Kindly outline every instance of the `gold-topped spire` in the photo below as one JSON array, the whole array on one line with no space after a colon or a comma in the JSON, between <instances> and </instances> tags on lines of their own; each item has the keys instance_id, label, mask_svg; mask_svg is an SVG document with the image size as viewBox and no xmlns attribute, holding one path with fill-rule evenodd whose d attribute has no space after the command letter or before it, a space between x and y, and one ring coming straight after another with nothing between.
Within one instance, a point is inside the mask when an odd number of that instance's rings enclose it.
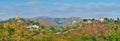
<instances>
[{"instance_id":1,"label":"gold-topped spire","mask_svg":"<svg viewBox=\"0 0 120 41\"><path fill-rule=\"evenodd\" d=\"M16 21L17 20L19 19L18 12L15 17Z\"/></svg>"}]
</instances>

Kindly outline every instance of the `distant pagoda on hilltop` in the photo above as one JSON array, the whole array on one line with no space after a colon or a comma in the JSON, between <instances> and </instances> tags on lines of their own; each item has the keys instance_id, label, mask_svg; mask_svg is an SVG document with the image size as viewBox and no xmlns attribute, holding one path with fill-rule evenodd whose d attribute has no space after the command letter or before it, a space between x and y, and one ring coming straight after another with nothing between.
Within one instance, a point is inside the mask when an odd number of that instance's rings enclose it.
<instances>
[{"instance_id":1,"label":"distant pagoda on hilltop","mask_svg":"<svg viewBox=\"0 0 120 41\"><path fill-rule=\"evenodd\" d=\"M17 14L16 13L15 20L18 20L19 19L19 15Z\"/></svg>"},{"instance_id":2,"label":"distant pagoda on hilltop","mask_svg":"<svg viewBox=\"0 0 120 41\"><path fill-rule=\"evenodd\" d=\"M21 20L18 14L16 14L15 19L16 20L18 21L16 22L23 22L23 20Z\"/></svg>"}]
</instances>

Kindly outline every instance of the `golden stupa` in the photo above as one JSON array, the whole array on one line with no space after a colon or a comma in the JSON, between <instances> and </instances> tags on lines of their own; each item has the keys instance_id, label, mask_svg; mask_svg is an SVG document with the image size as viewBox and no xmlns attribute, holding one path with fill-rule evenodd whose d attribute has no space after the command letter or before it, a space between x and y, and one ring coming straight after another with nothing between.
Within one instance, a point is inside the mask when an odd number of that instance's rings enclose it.
<instances>
[{"instance_id":1,"label":"golden stupa","mask_svg":"<svg viewBox=\"0 0 120 41\"><path fill-rule=\"evenodd\" d=\"M18 20L19 18L19 16L17 14L15 17L15 20Z\"/></svg>"},{"instance_id":2,"label":"golden stupa","mask_svg":"<svg viewBox=\"0 0 120 41\"><path fill-rule=\"evenodd\" d=\"M16 13L15 20L17 20L17 22L22 22L23 23L22 19L21 21L19 15L17 14Z\"/></svg>"}]
</instances>

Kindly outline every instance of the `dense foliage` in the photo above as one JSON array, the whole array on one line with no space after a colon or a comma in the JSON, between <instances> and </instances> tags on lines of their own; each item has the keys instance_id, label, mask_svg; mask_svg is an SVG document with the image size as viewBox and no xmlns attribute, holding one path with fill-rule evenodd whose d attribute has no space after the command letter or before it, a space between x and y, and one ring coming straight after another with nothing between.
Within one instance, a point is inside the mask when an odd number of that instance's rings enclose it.
<instances>
[{"instance_id":1,"label":"dense foliage","mask_svg":"<svg viewBox=\"0 0 120 41\"><path fill-rule=\"evenodd\" d=\"M75 24L71 26L65 27L55 26L49 27L51 28L46 28L38 23L33 21L22 19L17 20L13 19L6 20L2 21L0 21L0 41L120 41L120 20L118 19L119 20L115 20L104 18L106 19L105 22L99 22L95 20L92 21L92 23L86 23L80 22ZM39 28L26 28L30 25L39 25ZM88 19L83 20L85 21Z\"/></svg>"}]
</instances>

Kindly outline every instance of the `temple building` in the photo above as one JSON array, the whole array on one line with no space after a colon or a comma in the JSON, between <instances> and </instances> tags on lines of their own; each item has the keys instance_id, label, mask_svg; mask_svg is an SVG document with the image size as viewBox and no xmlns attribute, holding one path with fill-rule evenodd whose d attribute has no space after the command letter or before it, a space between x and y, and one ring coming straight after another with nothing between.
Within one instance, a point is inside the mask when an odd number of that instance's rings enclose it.
<instances>
[{"instance_id":1,"label":"temple building","mask_svg":"<svg viewBox=\"0 0 120 41\"><path fill-rule=\"evenodd\" d=\"M15 18L16 21L17 19L17 22L22 22L24 21L20 19L19 15L16 15Z\"/></svg>"},{"instance_id":2,"label":"temple building","mask_svg":"<svg viewBox=\"0 0 120 41\"><path fill-rule=\"evenodd\" d=\"M15 17L15 20L18 20L19 18L19 16L17 14Z\"/></svg>"}]
</instances>

